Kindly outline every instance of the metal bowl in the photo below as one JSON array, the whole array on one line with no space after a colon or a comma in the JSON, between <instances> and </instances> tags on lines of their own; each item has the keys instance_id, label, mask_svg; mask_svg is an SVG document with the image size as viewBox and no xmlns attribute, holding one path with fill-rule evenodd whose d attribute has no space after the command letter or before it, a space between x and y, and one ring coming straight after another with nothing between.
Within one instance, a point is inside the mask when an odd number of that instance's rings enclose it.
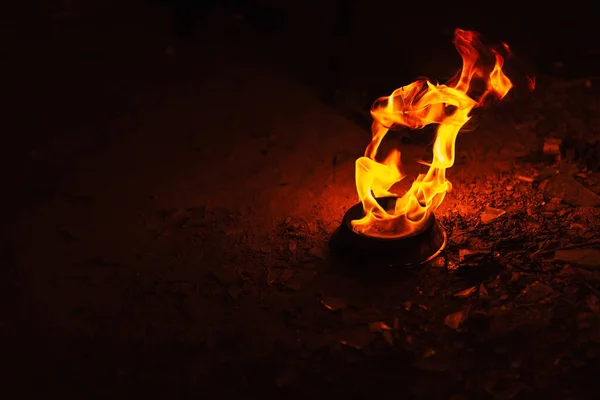
<instances>
[{"instance_id":1,"label":"metal bowl","mask_svg":"<svg viewBox=\"0 0 600 400\"><path fill-rule=\"evenodd\" d=\"M339 228L333 234L330 241L330 249L336 257L360 267L398 267L418 265L427 262L436 256L442 251L446 244L447 237L445 232L432 213L422 229L405 236L397 238L385 238L368 236L354 231L351 222L364 216L363 205L359 203L350 208L346 213ZM397 197L383 197L375 199L382 207L388 209L395 204Z\"/></svg>"}]
</instances>

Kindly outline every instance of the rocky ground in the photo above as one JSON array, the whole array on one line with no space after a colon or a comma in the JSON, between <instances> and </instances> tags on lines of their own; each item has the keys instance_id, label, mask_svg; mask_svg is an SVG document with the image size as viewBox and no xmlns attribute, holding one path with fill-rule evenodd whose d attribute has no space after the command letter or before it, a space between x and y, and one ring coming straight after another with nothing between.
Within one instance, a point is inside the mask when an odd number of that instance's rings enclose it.
<instances>
[{"instance_id":1,"label":"rocky ground","mask_svg":"<svg viewBox=\"0 0 600 400\"><path fill-rule=\"evenodd\" d=\"M54 16L40 26L27 45L10 48L16 78L7 89L20 109L11 116L15 142L6 158L6 226L10 226L1 291L7 310L2 319L6 384L14 384L24 393L85 398L175 397L213 395L223 398L375 398L385 394L420 399L593 399L599 395L592 376L600 366L600 230L599 97L595 77L568 79L538 74L536 91L515 90L506 100L478 113L471 131L462 133L457 142L457 163L447 174L453 186L437 216L450 238L444 252L425 266L400 271L354 270L332 265L327 242L347 209L355 203L354 160L361 155L371 135L355 118L364 111L361 91L345 84L336 96L354 101L323 103L313 85L318 63L297 64L298 59L316 56L286 31L259 35L243 24L213 23L190 41L177 40L150 27L168 25L152 11L111 20ZM412 160L426 156L431 132L398 132L387 145L401 147L411 173L419 172Z\"/></svg>"}]
</instances>

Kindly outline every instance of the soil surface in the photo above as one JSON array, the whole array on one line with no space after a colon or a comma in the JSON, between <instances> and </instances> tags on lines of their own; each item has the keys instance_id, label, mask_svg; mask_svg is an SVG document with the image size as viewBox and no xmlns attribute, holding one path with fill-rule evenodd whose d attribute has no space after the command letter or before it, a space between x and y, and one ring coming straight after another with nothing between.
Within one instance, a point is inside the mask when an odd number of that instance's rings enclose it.
<instances>
[{"instance_id":1,"label":"soil surface","mask_svg":"<svg viewBox=\"0 0 600 400\"><path fill-rule=\"evenodd\" d=\"M6 238L0 291L5 309L1 318L5 388L17 388L21 394L60 395L64 398L179 398L211 395L220 398L381 398L382 394L418 399L596 399L600 393L593 377L600 369L600 177L600 101L597 77L571 74L567 58L542 66L518 52L507 68L517 86L504 101L477 111L471 127L458 137L456 165L446 173L453 187L436 216L449 236L446 249L426 265L399 270L357 268L335 261L327 245L347 209L357 203L353 165L369 141L368 102L424 74L443 80L461 66L451 44L452 20L419 40L432 45L414 44L391 61L360 62L386 51L386 43L363 39L371 25L337 36L330 28L337 11L311 7L273 16L286 19L285 25L231 16L227 8L217 7L182 37L175 34L172 9L159 3L117 12L76 7L44 10L28 24L4 23L5 38L19 38L6 44L7 93L15 107L7 118L11 142L3 159ZM429 157L432 131L400 131L390 135L385 146L400 147L411 177L420 170L415 160ZM536 91L526 90L526 80L538 69ZM515 48L533 46L524 39ZM312 23L311 33L298 28Z\"/></svg>"}]
</instances>

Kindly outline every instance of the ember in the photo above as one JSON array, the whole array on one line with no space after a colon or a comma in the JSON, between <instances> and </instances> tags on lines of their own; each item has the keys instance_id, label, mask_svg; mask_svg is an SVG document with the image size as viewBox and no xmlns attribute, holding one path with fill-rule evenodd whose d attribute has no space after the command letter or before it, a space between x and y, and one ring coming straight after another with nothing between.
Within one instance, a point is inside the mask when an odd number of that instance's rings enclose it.
<instances>
[{"instance_id":1,"label":"ember","mask_svg":"<svg viewBox=\"0 0 600 400\"><path fill-rule=\"evenodd\" d=\"M454 164L455 154L455 143L458 133L469 120L471 111L475 108L483 105L489 95L502 99L513 86L502 70L504 59L499 51L484 46L476 32L456 29L454 43L463 60L462 70L445 85L435 85L429 80L419 80L396 90L388 97L380 97L373 105L371 111L374 121L372 125L372 139L363 156L356 160L356 181L357 191L362 204L363 216L351 221L352 229L359 235L385 239L400 239L422 231L432 223L433 214L442 202L446 193L452 188L446 177L446 170ZM395 148L381 163L377 159L379 146L389 130L401 127L420 129L430 124L438 124L431 162L420 162L430 167L427 173L419 175L405 194L399 197L392 208L384 208L377 199L397 195L392 192L392 187L406 177L401 168L401 152ZM472 85L476 81L484 84L478 96L469 92L474 92ZM508 46L503 43L503 51L509 53Z\"/></svg>"}]
</instances>

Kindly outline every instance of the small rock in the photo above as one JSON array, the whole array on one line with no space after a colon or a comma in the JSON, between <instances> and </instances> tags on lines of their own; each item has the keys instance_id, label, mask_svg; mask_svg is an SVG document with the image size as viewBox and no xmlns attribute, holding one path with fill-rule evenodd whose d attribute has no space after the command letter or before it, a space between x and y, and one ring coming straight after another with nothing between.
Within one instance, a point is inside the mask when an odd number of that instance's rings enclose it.
<instances>
[{"instance_id":1,"label":"small rock","mask_svg":"<svg viewBox=\"0 0 600 400\"><path fill-rule=\"evenodd\" d=\"M295 252L297 248L297 241L295 240L291 240L289 243L289 249L291 252Z\"/></svg>"},{"instance_id":2,"label":"small rock","mask_svg":"<svg viewBox=\"0 0 600 400\"><path fill-rule=\"evenodd\" d=\"M309 252L310 255L317 258L322 260L326 259L326 252L324 249L317 247L313 247Z\"/></svg>"},{"instance_id":3,"label":"small rock","mask_svg":"<svg viewBox=\"0 0 600 400\"><path fill-rule=\"evenodd\" d=\"M526 182L532 183L535 180L533 179L535 178L526 176L520 175L515 175L516 179Z\"/></svg>"},{"instance_id":4,"label":"small rock","mask_svg":"<svg viewBox=\"0 0 600 400\"><path fill-rule=\"evenodd\" d=\"M567 264L563 266L563 267L560 271L557 276L561 278L567 278L572 276L576 273L575 272L571 266L572 265Z\"/></svg>"},{"instance_id":5,"label":"small rock","mask_svg":"<svg viewBox=\"0 0 600 400\"><path fill-rule=\"evenodd\" d=\"M546 138L544 142L543 149L544 154L556 155L560 154L562 142L562 139L554 138Z\"/></svg>"},{"instance_id":6,"label":"small rock","mask_svg":"<svg viewBox=\"0 0 600 400\"><path fill-rule=\"evenodd\" d=\"M277 282L281 273L282 272L278 269L270 269L267 273L266 278L268 286L269 285L271 285Z\"/></svg>"},{"instance_id":7,"label":"small rock","mask_svg":"<svg viewBox=\"0 0 600 400\"><path fill-rule=\"evenodd\" d=\"M560 174L550 178L543 188L544 195L549 199L555 198L559 198L564 202L573 206L580 207L595 207L600 205L600 197L593 192L586 188L578 182L571 175L565 174Z\"/></svg>"},{"instance_id":8,"label":"small rock","mask_svg":"<svg viewBox=\"0 0 600 400\"><path fill-rule=\"evenodd\" d=\"M600 300L594 295L591 294L586 297L586 302L590 310L597 314L600 314Z\"/></svg>"},{"instance_id":9,"label":"small rock","mask_svg":"<svg viewBox=\"0 0 600 400\"><path fill-rule=\"evenodd\" d=\"M321 304L322 304L329 310L334 311L341 310L347 307L347 304L345 300L336 297L328 296L323 296L321 300Z\"/></svg>"},{"instance_id":10,"label":"small rock","mask_svg":"<svg viewBox=\"0 0 600 400\"><path fill-rule=\"evenodd\" d=\"M450 241L459 245L461 245L468 241L468 237L466 233L462 231L458 231L456 232L452 232L452 234L450 238Z\"/></svg>"},{"instance_id":11,"label":"small rock","mask_svg":"<svg viewBox=\"0 0 600 400\"><path fill-rule=\"evenodd\" d=\"M382 332L382 335L384 339L389 345L393 345L394 341L394 338L391 331L389 330L387 330Z\"/></svg>"},{"instance_id":12,"label":"small rock","mask_svg":"<svg viewBox=\"0 0 600 400\"><path fill-rule=\"evenodd\" d=\"M600 266L600 250L593 248L578 248L574 249L555 250L554 260L558 260L567 262L576 265L584 267L596 267Z\"/></svg>"},{"instance_id":13,"label":"small rock","mask_svg":"<svg viewBox=\"0 0 600 400\"><path fill-rule=\"evenodd\" d=\"M481 220L483 224L488 224L506 213L504 210L490 207L486 207L482 214L481 215Z\"/></svg>"},{"instance_id":14,"label":"small rock","mask_svg":"<svg viewBox=\"0 0 600 400\"><path fill-rule=\"evenodd\" d=\"M271 248L268 246L264 246L260 248L260 250L263 254L267 254L271 253Z\"/></svg>"},{"instance_id":15,"label":"small rock","mask_svg":"<svg viewBox=\"0 0 600 400\"><path fill-rule=\"evenodd\" d=\"M476 286L474 286L469 288L468 288L459 292L455 294L454 293L454 297L462 298L466 298L468 297L476 291Z\"/></svg>"},{"instance_id":16,"label":"small rock","mask_svg":"<svg viewBox=\"0 0 600 400\"><path fill-rule=\"evenodd\" d=\"M482 298L488 298L489 296L489 295L488 291L483 283L482 283L479 288L479 296Z\"/></svg>"},{"instance_id":17,"label":"small rock","mask_svg":"<svg viewBox=\"0 0 600 400\"><path fill-rule=\"evenodd\" d=\"M385 322L379 321L377 322L373 322L369 324L369 331L372 332L382 332L391 330L391 329Z\"/></svg>"},{"instance_id":18,"label":"small rock","mask_svg":"<svg viewBox=\"0 0 600 400\"><path fill-rule=\"evenodd\" d=\"M444 268L445 266L446 261L444 257L440 256L438 256L429 262L429 266L436 268Z\"/></svg>"},{"instance_id":19,"label":"small rock","mask_svg":"<svg viewBox=\"0 0 600 400\"><path fill-rule=\"evenodd\" d=\"M466 249L459 249L459 261L462 262L465 258L474 253L470 250Z\"/></svg>"},{"instance_id":20,"label":"small rock","mask_svg":"<svg viewBox=\"0 0 600 400\"><path fill-rule=\"evenodd\" d=\"M344 338L340 340L341 344L356 350L361 350L368 346L372 342L374 338L373 334L363 327L352 329L343 334Z\"/></svg>"},{"instance_id":21,"label":"small rock","mask_svg":"<svg viewBox=\"0 0 600 400\"><path fill-rule=\"evenodd\" d=\"M457 330L463 322L464 323L468 318L469 312L471 307L469 306L457 312L447 315L444 320L445 325L455 330Z\"/></svg>"},{"instance_id":22,"label":"small rock","mask_svg":"<svg viewBox=\"0 0 600 400\"><path fill-rule=\"evenodd\" d=\"M579 223L571 223L569 227L569 230L578 231L586 231L587 229L588 228L584 225Z\"/></svg>"},{"instance_id":23,"label":"small rock","mask_svg":"<svg viewBox=\"0 0 600 400\"><path fill-rule=\"evenodd\" d=\"M526 287L523 291L523 300L526 302L534 302L542 299L546 297L553 292L552 287L538 281L536 281Z\"/></svg>"},{"instance_id":24,"label":"small rock","mask_svg":"<svg viewBox=\"0 0 600 400\"><path fill-rule=\"evenodd\" d=\"M545 205L545 209L550 212L555 212L564 208L568 207L567 205L563 204L561 199L559 198L551 198Z\"/></svg>"},{"instance_id":25,"label":"small rock","mask_svg":"<svg viewBox=\"0 0 600 400\"><path fill-rule=\"evenodd\" d=\"M487 251L471 251L462 254L459 250L459 257L462 257L458 266L455 272L456 275L471 280L484 280L491 279L497 275L501 270L501 266L497 259L495 259L489 250Z\"/></svg>"}]
</instances>

